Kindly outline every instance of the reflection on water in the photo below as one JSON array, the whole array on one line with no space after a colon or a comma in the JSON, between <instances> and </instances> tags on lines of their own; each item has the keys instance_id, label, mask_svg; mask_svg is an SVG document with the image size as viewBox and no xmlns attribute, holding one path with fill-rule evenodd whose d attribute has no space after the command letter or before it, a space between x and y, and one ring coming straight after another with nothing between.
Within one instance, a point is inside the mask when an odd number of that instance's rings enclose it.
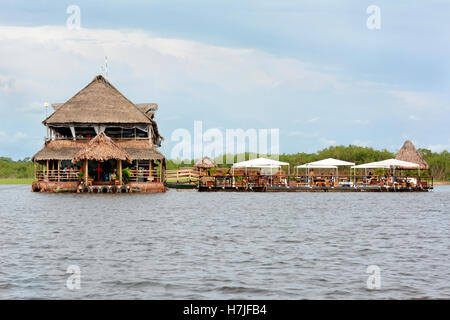
<instances>
[{"instance_id":1,"label":"reflection on water","mask_svg":"<svg viewBox=\"0 0 450 320\"><path fill-rule=\"evenodd\" d=\"M220 299L295 299L450 298L449 220L450 186L439 186L430 193L206 193L169 191L165 194L86 195L82 194L48 194L32 193L29 186L0 186L0 298L55 298ZM366 267L377 264L381 269L381 290L367 290ZM68 265L78 265L81 270L81 289L72 291L66 287Z\"/></svg>"}]
</instances>

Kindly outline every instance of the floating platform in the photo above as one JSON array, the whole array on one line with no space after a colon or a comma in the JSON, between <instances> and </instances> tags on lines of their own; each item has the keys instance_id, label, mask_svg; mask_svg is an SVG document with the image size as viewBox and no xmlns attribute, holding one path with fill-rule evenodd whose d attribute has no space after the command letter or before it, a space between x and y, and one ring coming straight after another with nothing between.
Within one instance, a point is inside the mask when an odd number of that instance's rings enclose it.
<instances>
[{"instance_id":1,"label":"floating platform","mask_svg":"<svg viewBox=\"0 0 450 320\"><path fill-rule=\"evenodd\" d=\"M198 188L198 184L186 183L167 182L166 182L164 185L168 188L175 189L196 189Z\"/></svg>"},{"instance_id":2,"label":"floating platform","mask_svg":"<svg viewBox=\"0 0 450 320\"><path fill-rule=\"evenodd\" d=\"M96 194L103 193L162 193L166 191L166 188L162 182L130 182L129 184L119 185L110 185L106 184L94 185L84 185L77 182L57 182L35 181L32 185L32 192L44 192L59 193L63 192L82 193L92 193Z\"/></svg>"},{"instance_id":3,"label":"floating platform","mask_svg":"<svg viewBox=\"0 0 450 320\"><path fill-rule=\"evenodd\" d=\"M278 186L256 187L231 187L199 186L199 191L202 192L427 192L433 188L407 187L382 187L378 186L372 187L296 187Z\"/></svg>"}]
</instances>

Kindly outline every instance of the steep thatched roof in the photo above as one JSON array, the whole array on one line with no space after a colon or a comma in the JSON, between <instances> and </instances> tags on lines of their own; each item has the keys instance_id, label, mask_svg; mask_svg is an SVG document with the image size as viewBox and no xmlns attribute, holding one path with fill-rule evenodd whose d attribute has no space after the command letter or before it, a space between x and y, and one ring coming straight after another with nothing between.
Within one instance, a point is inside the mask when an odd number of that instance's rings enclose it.
<instances>
[{"instance_id":1,"label":"steep thatched roof","mask_svg":"<svg viewBox=\"0 0 450 320\"><path fill-rule=\"evenodd\" d=\"M54 103L53 102L52 107L54 110L55 111L60 108L63 104L64 103Z\"/></svg>"},{"instance_id":2,"label":"steep thatched roof","mask_svg":"<svg viewBox=\"0 0 450 320\"><path fill-rule=\"evenodd\" d=\"M46 124L69 123L151 123L151 120L134 104L123 95L106 79L102 76L98 74L89 84L61 106L55 108L57 110L42 123Z\"/></svg>"},{"instance_id":3,"label":"steep thatched roof","mask_svg":"<svg viewBox=\"0 0 450 320\"><path fill-rule=\"evenodd\" d=\"M213 160L208 157L203 157L203 158L197 161L194 165L194 167L199 168L205 169L217 167L217 165Z\"/></svg>"},{"instance_id":4,"label":"steep thatched roof","mask_svg":"<svg viewBox=\"0 0 450 320\"><path fill-rule=\"evenodd\" d=\"M395 159L410 162L416 163L420 165L420 169L428 169L429 167L425 160L422 157L416 149L413 143L409 140L404 143L404 144L397 154Z\"/></svg>"},{"instance_id":5,"label":"steep thatched roof","mask_svg":"<svg viewBox=\"0 0 450 320\"><path fill-rule=\"evenodd\" d=\"M126 161L130 162L132 161L130 155L124 150L118 146L112 139L108 137L102 132L90 141L85 148L82 149L73 157L72 162L74 163L78 162L82 160L88 160L105 161L113 159Z\"/></svg>"}]
</instances>

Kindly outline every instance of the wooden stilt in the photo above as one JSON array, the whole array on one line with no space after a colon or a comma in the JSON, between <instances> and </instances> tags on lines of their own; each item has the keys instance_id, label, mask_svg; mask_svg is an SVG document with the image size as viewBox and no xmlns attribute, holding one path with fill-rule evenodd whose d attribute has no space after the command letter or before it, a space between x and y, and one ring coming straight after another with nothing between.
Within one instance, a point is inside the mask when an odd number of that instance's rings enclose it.
<instances>
[{"instance_id":1,"label":"wooden stilt","mask_svg":"<svg viewBox=\"0 0 450 320\"><path fill-rule=\"evenodd\" d=\"M122 174L122 162L120 159L118 163L119 165L119 177L120 185L124 184L123 183Z\"/></svg>"},{"instance_id":2,"label":"wooden stilt","mask_svg":"<svg viewBox=\"0 0 450 320\"><path fill-rule=\"evenodd\" d=\"M85 185L89 184L88 183L88 160L84 160L84 175Z\"/></svg>"},{"instance_id":3,"label":"wooden stilt","mask_svg":"<svg viewBox=\"0 0 450 320\"><path fill-rule=\"evenodd\" d=\"M57 173L58 171L57 177L58 175L58 183L60 180L60 172L61 162L62 161L58 160L57 165L57 171L58 169Z\"/></svg>"},{"instance_id":4,"label":"wooden stilt","mask_svg":"<svg viewBox=\"0 0 450 320\"><path fill-rule=\"evenodd\" d=\"M154 165L154 161L152 160L150 160L149 167L150 170L149 175L150 181L153 181L154 179L153 175Z\"/></svg>"},{"instance_id":5,"label":"wooden stilt","mask_svg":"<svg viewBox=\"0 0 450 320\"><path fill-rule=\"evenodd\" d=\"M46 163L46 176L45 180L48 181L49 179L49 160L47 160Z\"/></svg>"}]
</instances>

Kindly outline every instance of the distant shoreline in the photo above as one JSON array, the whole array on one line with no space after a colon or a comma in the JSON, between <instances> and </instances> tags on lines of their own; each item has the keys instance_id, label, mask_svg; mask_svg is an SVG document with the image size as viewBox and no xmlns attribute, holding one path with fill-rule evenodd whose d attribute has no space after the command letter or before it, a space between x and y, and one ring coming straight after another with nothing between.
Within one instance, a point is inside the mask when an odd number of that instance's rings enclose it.
<instances>
[{"instance_id":1,"label":"distant shoreline","mask_svg":"<svg viewBox=\"0 0 450 320\"><path fill-rule=\"evenodd\" d=\"M435 185L450 185L450 181L436 181L432 183Z\"/></svg>"},{"instance_id":2,"label":"distant shoreline","mask_svg":"<svg viewBox=\"0 0 450 320\"><path fill-rule=\"evenodd\" d=\"M34 180L33 178L0 178L0 185L3 184L27 184L31 185Z\"/></svg>"}]
</instances>

